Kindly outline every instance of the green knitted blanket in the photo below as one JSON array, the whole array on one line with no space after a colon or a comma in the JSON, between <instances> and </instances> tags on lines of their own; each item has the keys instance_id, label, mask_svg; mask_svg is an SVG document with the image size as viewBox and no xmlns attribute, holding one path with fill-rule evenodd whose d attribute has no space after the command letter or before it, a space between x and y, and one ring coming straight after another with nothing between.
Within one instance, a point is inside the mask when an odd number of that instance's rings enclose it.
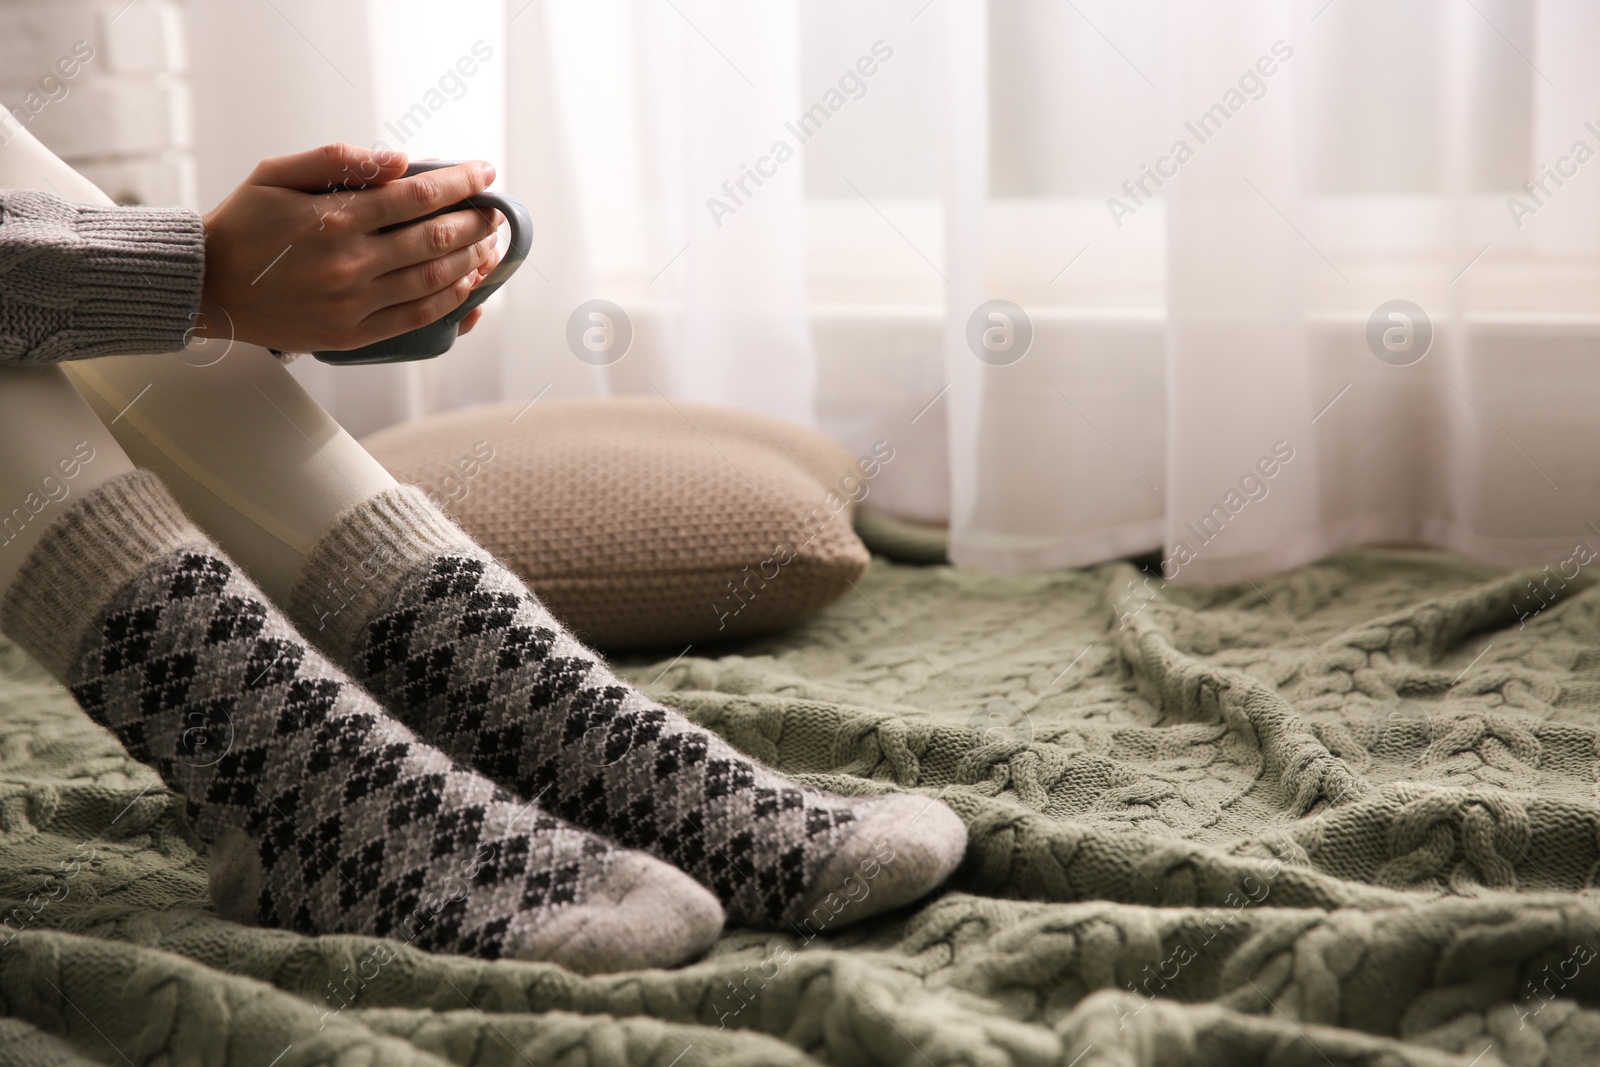
<instances>
[{"instance_id":1,"label":"green knitted blanket","mask_svg":"<svg viewBox=\"0 0 1600 1067\"><path fill-rule=\"evenodd\" d=\"M12 918L0 935L0 1063L577 1065L980 1064L1566 1065L1600 1063L1600 838L1600 594L1551 570L1510 575L1437 554L1364 551L1235 588L1165 589L1126 564L1019 580L877 562L855 594L782 637L628 666L629 675L750 752L807 781L851 792L911 790L948 801L972 830L967 862L942 896L854 929L816 935L728 932L709 957L684 969L581 978L554 967L442 957L357 937L313 938L228 924L206 907L206 862L181 822L182 806L15 649L0 643L0 895Z\"/></svg>"}]
</instances>

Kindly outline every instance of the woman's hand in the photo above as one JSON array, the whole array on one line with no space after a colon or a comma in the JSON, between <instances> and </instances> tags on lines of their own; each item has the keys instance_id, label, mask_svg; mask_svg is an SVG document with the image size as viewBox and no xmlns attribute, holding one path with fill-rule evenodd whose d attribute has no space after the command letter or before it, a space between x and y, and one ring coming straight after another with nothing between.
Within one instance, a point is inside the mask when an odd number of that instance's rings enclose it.
<instances>
[{"instance_id":1,"label":"woman's hand","mask_svg":"<svg viewBox=\"0 0 1600 1067\"><path fill-rule=\"evenodd\" d=\"M345 144L334 145L261 161L247 180L205 216L206 258L199 334L229 337L285 351L347 350L432 323L461 304L498 262L495 231L502 217L495 211L460 210L385 234L379 229L413 220L483 191L494 179L494 167L479 160L402 179L408 161L399 153L377 153ZM463 333L478 321L479 308L460 325Z\"/></svg>"}]
</instances>

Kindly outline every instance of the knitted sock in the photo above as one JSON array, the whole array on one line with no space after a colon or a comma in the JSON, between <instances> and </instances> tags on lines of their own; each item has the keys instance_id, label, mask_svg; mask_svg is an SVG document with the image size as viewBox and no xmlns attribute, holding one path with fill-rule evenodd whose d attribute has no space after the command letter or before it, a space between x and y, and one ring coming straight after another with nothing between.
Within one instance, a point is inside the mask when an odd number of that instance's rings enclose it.
<instances>
[{"instance_id":1,"label":"knitted sock","mask_svg":"<svg viewBox=\"0 0 1600 1067\"><path fill-rule=\"evenodd\" d=\"M360 933L410 941L422 948L481 956L552 960L585 971L672 964L702 951L719 933L722 912L711 896L682 873L639 853L623 851L518 799L422 742L306 643L262 595L185 517L154 475L135 471L88 493L54 522L0 602L0 627L71 688L84 709L187 800L191 824L212 849L212 900L226 916L308 933Z\"/></svg>"},{"instance_id":2,"label":"knitted sock","mask_svg":"<svg viewBox=\"0 0 1600 1067\"><path fill-rule=\"evenodd\" d=\"M734 924L764 926L815 919L835 927L917 899L942 882L965 854L966 829L954 812L937 801L901 794L854 800L802 788L624 683L549 614L521 580L480 548L414 488L401 486L348 511L311 551L288 606L305 632L396 714L441 748L523 797L540 797L556 814L676 865L716 892Z\"/></svg>"}]
</instances>

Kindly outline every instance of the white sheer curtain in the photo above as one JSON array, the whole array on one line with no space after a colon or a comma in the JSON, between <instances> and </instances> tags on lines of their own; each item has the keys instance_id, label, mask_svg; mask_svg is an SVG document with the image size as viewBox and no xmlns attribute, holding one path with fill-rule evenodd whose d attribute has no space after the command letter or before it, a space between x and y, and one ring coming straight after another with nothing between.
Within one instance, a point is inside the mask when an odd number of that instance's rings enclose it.
<instances>
[{"instance_id":1,"label":"white sheer curtain","mask_svg":"<svg viewBox=\"0 0 1600 1067\"><path fill-rule=\"evenodd\" d=\"M646 286L660 291L638 301L641 311L661 316L665 378L645 385L694 400L734 405L808 424L813 423L815 369L805 295L802 167L772 158L770 147L784 132L782 120L800 113L799 19L795 0L733 5L706 0L633 0L639 77L635 86L644 145L644 196L651 262L662 264ZM716 44L701 36L702 23L716 29Z\"/></svg>"},{"instance_id":2,"label":"white sheer curtain","mask_svg":"<svg viewBox=\"0 0 1600 1067\"><path fill-rule=\"evenodd\" d=\"M1338 4L1240 3L1187 5L1172 27L1179 40L1218 42L1192 51L1177 99L1181 115L1196 116L1267 41L1294 48L1262 100L1252 102L1185 169L1170 193L1168 546L1185 543L1195 556L1179 573L1200 580L1231 578L1296 564L1357 541L1423 541L1505 564L1559 564L1584 540L1600 545L1594 460L1600 441L1600 366L1595 363L1600 251L1595 177L1570 160L1577 141L1592 155L1600 141L1583 123L1600 116L1600 81L1580 42L1597 40L1600 12L1592 3ZM1397 298L1424 308L1435 335L1432 350L1377 359L1365 336L1372 311ZM1197 524L1279 440L1295 451L1260 502L1250 501L1215 535ZM1564 159L1570 177L1536 195L1546 206L1525 217L1523 183Z\"/></svg>"},{"instance_id":3,"label":"white sheer curtain","mask_svg":"<svg viewBox=\"0 0 1600 1067\"><path fill-rule=\"evenodd\" d=\"M1583 164L1600 146L1600 81L1583 49L1600 28L1594 4L1229 0L1116 6L1084 1L1065 32L1116 59L1081 79L1068 74L1053 111L1029 116L1039 140L1075 130L1075 150L1118 163L1088 216L1077 215L1089 184L1059 168L1055 207L981 194L971 156L1015 151L1017 113L991 110L988 137L966 104L985 79L969 75L947 107L958 179L947 190L946 210L963 258L984 257L980 291L952 283L947 325L954 423L952 549L956 560L1003 571L1078 564L1157 544L1177 580L1226 581L1291 566L1357 542L1429 542L1502 563L1562 564L1583 539L1597 546L1600 367L1595 361L1600 270L1595 174ZM1009 298L1028 309L1037 335L1029 355L1011 367L969 363L964 312L983 298ZM1047 227L1054 210L1063 220L1060 263L1086 249L1053 292L1009 273L1022 259L1005 217L1014 210ZM1376 354L1366 338L1374 310L1401 298L1421 307L1435 334L1431 350ZM947 4L952 41L1043 11ZM1413 311L1403 320L1378 316L1397 344L1412 320L1419 346L1427 328ZM1129 128L1111 132L1082 115L1121 113ZM1148 121L1141 100L1159 102L1159 118Z\"/></svg>"},{"instance_id":4,"label":"white sheer curtain","mask_svg":"<svg viewBox=\"0 0 1600 1067\"><path fill-rule=\"evenodd\" d=\"M501 155L502 185L533 205L538 229L531 268L494 300L495 313L445 359L410 367L330 370L302 360L296 371L357 433L438 407L551 393L638 392L727 403L814 425L863 451L878 439L894 445L871 501L910 518L949 523L957 563L1001 571L1045 570L1159 549L1176 580L1225 580L1281 569L1355 542L1431 542L1501 563L1560 563L1585 536L1600 547L1599 451L1600 225L1600 74L1586 51L1600 36L1600 10L1588 0L932 0L742 3L708 0L477 0L445 9L419 2L192 4L203 200L214 201L259 156L337 137L372 142L481 39L495 54L401 146L417 155ZM634 334L626 356L599 370L567 349L568 316L595 297L622 307ZM980 343L989 327L1032 341L1020 360Z\"/></svg>"}]
</instances>

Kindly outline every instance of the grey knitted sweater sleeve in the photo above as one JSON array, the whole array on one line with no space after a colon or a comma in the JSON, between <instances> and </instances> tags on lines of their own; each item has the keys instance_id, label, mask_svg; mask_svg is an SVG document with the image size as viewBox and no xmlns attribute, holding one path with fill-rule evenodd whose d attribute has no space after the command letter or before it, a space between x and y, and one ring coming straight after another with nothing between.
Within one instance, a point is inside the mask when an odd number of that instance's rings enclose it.
<instances>
[{"instance_id":1,"label":"grey knitted sweater sleeve","mask_svg":"<svg viewBox=\"0 0 1600 1067\"><path fill-rule=\"evenodd\" d=\"M183 209L90 206L72 203L50 194L31 190L0 189L0 364L34 365L66 360L180 349L199 307L204 271L205 233L200 215Z\"/></svg>"}]
</instances>

